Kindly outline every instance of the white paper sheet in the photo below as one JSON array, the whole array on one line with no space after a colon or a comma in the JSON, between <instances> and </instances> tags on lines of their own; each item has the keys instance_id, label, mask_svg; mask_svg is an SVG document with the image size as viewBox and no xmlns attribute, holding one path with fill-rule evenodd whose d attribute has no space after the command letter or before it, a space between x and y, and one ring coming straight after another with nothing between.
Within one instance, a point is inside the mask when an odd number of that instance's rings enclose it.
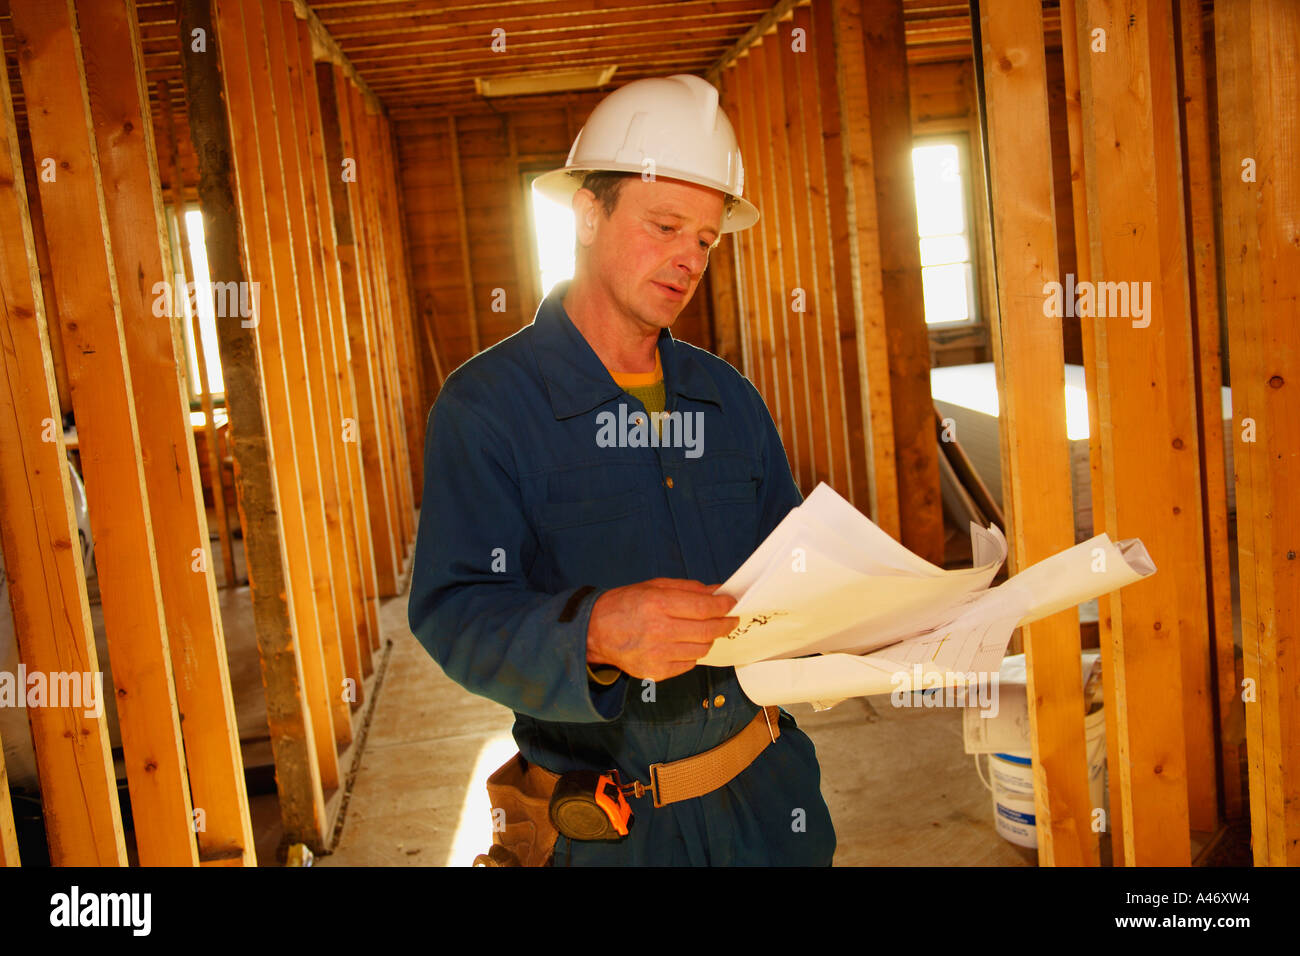
<instances>
[{"instance_id":1,"label":"white paper sheet","mask_svg":"<svg viewBox=\"0 0 1300 956\"><path fill-rule=\"evenodd\" d=\"M1101 534L1033 565L994 589L988 587L1007 554L1006 540L996 528L971 527L974 568L947 572L917 557L878 528L826 485L821 483L801 506L793 510L718 592L737 597L738 627L727 637L717 640L700 664L735 667L745 693L759 705L810 702L822 708L846 698L939 686L936 679L952 685L954 675L997 673L1014 629L1142 579L1156 570L1141 541L1133 538L1115 544Z\"/></svg>"}]
</instances>

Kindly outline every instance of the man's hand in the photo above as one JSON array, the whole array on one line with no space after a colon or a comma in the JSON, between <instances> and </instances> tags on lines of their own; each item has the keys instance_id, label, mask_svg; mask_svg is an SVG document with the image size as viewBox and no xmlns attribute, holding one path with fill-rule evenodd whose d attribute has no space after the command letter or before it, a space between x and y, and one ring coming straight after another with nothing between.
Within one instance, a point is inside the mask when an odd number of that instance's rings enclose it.
<instances>
[{"instance_id":1,"label":"man's hand","mask_svg":"<svg viewBox=\"0 0 1300 956\"><path fill-rule=\"evenodd\" d=\"M708 652L714 640L727 634L739 624L739 618L724 616L735 604L735 598L711 593L718 587L687 579L658 578L613 589L602 594L593 606L588 627L587 661L591 666L613 665L633 677L664 680L687 672Z\"/></svg>"}]
</instances>

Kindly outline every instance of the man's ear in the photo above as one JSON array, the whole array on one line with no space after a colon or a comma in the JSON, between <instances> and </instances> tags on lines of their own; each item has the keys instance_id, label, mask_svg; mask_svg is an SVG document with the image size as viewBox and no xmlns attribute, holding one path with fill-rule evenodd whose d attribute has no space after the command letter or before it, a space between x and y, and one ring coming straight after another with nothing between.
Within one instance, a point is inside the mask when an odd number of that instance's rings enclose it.
<instances>
[{"instance_id":1,"label":"man's ear","mask_svg":"<svg viewBox=\"0 0 1300 956\"><path fill-rule=\"evenodd\" d=\"M584 247L590 246L595 239L599 221L597 198L593 192L585 188L581 188L573 195L572 206L575 216L575 225L576 237L579 244Z\"/></svg>"}]
</instances>

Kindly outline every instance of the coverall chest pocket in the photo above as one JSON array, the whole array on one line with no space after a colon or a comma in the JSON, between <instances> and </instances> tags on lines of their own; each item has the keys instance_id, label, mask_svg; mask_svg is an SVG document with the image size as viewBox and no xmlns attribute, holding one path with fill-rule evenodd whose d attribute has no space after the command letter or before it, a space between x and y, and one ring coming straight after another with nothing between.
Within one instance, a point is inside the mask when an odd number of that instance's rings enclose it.
<instances>
[{"instance_id":1,"label":"coverall chest pocket","mask_svg":"<svg viewBox=\"0 0 1300 956\"><path fill-rule=\"evenodd\" d=\"M641 491L630 491L615 495L570 502L546 501L539 506L539 530L544 550L562 587L588 584L600 588L618 587L637 581L636 556L648 549L645 496Z\"/></svg>"},{"instance_id":2,"label":"coverall chest pocket","mask_svg":"<svg viewBox=\"0 0 1300 956\"><path fill-rule=\"evenodd\" d=\"M720 582L726 580L749 556L757 546L758 520L758 479L719 481L703 485L697 489L697 497L716 564Z\"/></svg>"}]
</instances>

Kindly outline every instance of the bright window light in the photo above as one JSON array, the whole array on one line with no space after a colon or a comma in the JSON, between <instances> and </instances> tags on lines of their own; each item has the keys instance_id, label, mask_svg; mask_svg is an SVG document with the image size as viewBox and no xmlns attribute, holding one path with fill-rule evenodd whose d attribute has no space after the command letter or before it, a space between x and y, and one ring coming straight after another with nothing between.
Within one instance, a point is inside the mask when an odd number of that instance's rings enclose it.
<instances>
[{"instance_id":1,"label":"bright window light","mask_svg":"<svg viewBox=\"0 0 1300 956\"><path fill-rule=\"evenodd\" d=\"M185 220L189 238L189 249L194 276L190 278L196 290L199 324L201 332L210 393L215 396L224 395L224 387L208 268L201 211L195 207L186 211ZM190 391L197 400L199 389L197 354L193 339L192 304L186 290L177 290L177 297L185 303L184 334L188 360Z\"/></svg>"},{"instance_id":2,"label":"bright window light","mask_svg":"<svg viewBox=\"0 0 1300 956\"><path fill-rule=\"evenodd\" d=\"M569 206L563 205L543 196L531 187L531 181L526 189L531 199L535 241L541 293L544 297L556 283L573 277L575 265L574 249L576 240L573 211Z\"/></svg>"},{"instance_id":3,"label":"bright window light","mask_svg":"<svg viewBox=\"0 0 1300 956\"><path fill-rule=\"evenodd\" d=\"M926 323L932 325L971 322L976 318L970 232L966 214L967 205L966 180L962 170L961 153L956 142L939 142L913 148L913 163Z\"/></svg>"}]
</instances>

